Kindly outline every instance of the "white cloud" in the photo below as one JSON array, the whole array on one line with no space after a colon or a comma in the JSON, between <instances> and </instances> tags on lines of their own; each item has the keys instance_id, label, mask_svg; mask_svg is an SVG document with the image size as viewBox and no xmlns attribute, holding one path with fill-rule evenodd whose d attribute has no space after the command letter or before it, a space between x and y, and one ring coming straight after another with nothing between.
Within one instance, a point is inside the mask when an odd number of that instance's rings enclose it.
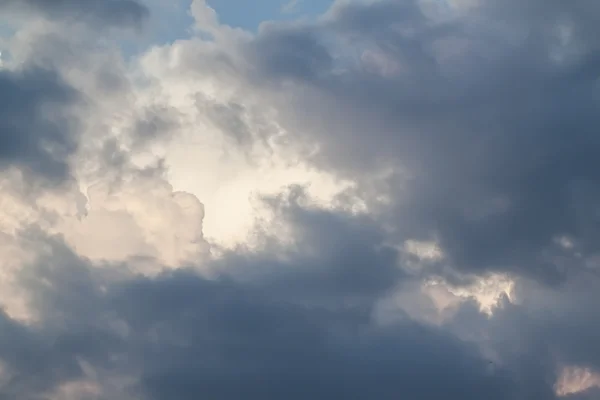
<instances>
[{"instance_id":1,"label":"white cloud","mask_svg":"<svg viewBox=\"0 0 600 400\"><path fill-rule=\"evenodd\" d=\"M195 38L150 50L141 56L138 73L149 83L140 89L139 97L150 97L178 110L181 117L168 145L158 150L164 156L169 173L169 180L176 189L192 193L206 206L204 228L206 236L220 245L229 246L244 243L253 229L255 213L259 212L261 196L275 194L290 185L308 186L308 193L322 206L332 206L335 196L352 185L351 181L340 181L330 173L322 172L302 162L302 149L278 123L278 110L245 83L229 64L212 64L219 52L228 51L227 40L218 42L219 48L211 41ZM216 22L213 12L202 2L194 2L194 15L200 20L199 12L207 19L204 26L213 26L217 29L227 29ZM227 107L234 105L225 117L239 120L235 125L223 125L212 112L217 107Z\"/></svg>"},{"instance_id":2,"label":"white cloud","mask_svg":"<svg viewBox=\"0 0 600 400\"><path fill-rule=\"evenodd\" d=\"M424 290L430 293L442 310L452 303L451 297L445 294L449 293L456 297L459 301L474 300L478 303L481 311L491 316L502 298L512 299L515 281L506 275L498 274L489 274L488 276L478 277L474 277L471 284L458 287L452 285L442 280L433 279L425 283Z\"/></svg>"},{"instance_id":3,"label":"white cloud","mask_svg":"<svg viewBox=\"0 0 600 400\"><path fill-rule=\"evenodd\" d=\"M424 261L438 261L442 260L444 256L442 251L440 247L436 242L432 241L425 241L407 240L404 244L404 251L409 254L416 256L419 260Z\"/></svg>"},{"instance_id":4,"label":"white cloud","mask_svg":"<svg viewBox=\"0 0 600 400\"><path fill-rule=\"evenodd\" d=\"M68 218L57 227L57 231L65 235L67 241L79 254L96 260L119 261L139 257L154 258L164 265L176 267L182 264L201 261L208 251L208 246L203 237L202 230L204 214L204 207L195 196L184 192L174 192L168 183L157 179L149 179L139 178L122 184L116 188L106 183L97 183L88 189L88 208L85 216Z\"/></svg>"},{"instance_id":5,"label":"white cloud","mask_svg":"<svg viewBox=\"0 0 600 400\"><path fill-rule=\"evenodd\" d=\"M593 371L588 368L572 366L566 367L561 370L555 386L556 393L560 396L567 396L582 392L595 387L600 389L600 374Z\"/></svg>"}]
</instances>

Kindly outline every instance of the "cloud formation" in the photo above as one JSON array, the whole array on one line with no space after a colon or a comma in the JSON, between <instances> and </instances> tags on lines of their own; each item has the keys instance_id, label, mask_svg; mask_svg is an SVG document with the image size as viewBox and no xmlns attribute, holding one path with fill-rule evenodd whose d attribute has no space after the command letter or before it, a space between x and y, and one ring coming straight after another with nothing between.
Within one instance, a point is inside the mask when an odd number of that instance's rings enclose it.
<instances>
[{"instance_id":1,"label":"cloud formation","mask_svg":"<svg viewBox=\"0 0 600 400\"><path fill-rule=\"evenodd\" d=\"M17 165L49 179L59 181L67 178L69 174L67 159L76 149L76 142L72 124L64 109L77 98L77 93L52 71L35 68L28 68L21 71L0 70L0 89L2 93L0 97L0 168L5 169L13 165Z\"/></svg>"},{"instance_id":2,"label":"cloud formation","mask_svg":"<svg viewBox=\"0 0 600 400\"><path fill-rule=\"evenodd\" d=\"M403 225L403 236L419 235L419 239L437 238L454 266L470 271L505 270L538 276L552 282L560 281L568 272L560 265L561 251L554 244L558 237L569 237L588 254L597 252L593 204L598 180L596 163L598 143L594 128L597 124L597 45L589 19L596 7L587 1L579 8L563 2L547 7L545 3L518 4L483 1L469 8L455 7L445 13L434 4L408 1L383 1L372 3L337 3L319 23L299 25L274 24L264 26L250 47L259 67L254 71L267 80L270 94L281 107L289 129L301 129L321 146L315 162L351 176L394 164L398 175L395 198L403 197L393 216Z\"/></svg>"},{"instance_id":3,"label":"cloud formation","mask_svg":"<svg viewBox=\"0 0 600 400\"><path fill-rule=\"evenodd\" d=\"M93 368L93 376L118 373L137 378L136 383L124 390L149 399L188 398L206 395L222 399L236 398L243 395L302 398L340 396L396 398L398 393L413 394L415 398L434 399L443 394L459 398L474 393L500 399L512 398L540 383L533 379L521 384L507 371L493 371L474 345L461 341L445 330L407 319L388 326L373 324L367 308L350 304L306 305L323 283L323 271L302 272L303 265L273 260L265 260L281 270L280 275L293 277L304 272L303 286L294 290L295 297L286 292L289 282L285 278L261 288L264 276L238 276L235 270L254 266L237 258L220 260L234 271L216 280L208 280L191 271L170 272L154 278L142 278L116 265L98 269L76 255L59 239L28 232L24 238L28 245L40 250L37 259L20 274L20 285L26 289L29 303L39 318L35 326L23 326L5 316L7 327L3 334L17 354L3 352L8 383L3 388L13 398L55 392L66 385L85 385L85 364ZM327 294L337 297L361 287L361 277L355 277L351 287L326 288ZM335 271L326 257L320 267L330 269L331 281L348 281L347 271ZM31 356L18 358L20 348L28 348ZM367 239L364 250L356 250L357 255L370 251ZM99 398L110 398L100 391ZM379 274L376 267L371 272L374 276Z\"/></svg>"},{"instance_id":4,"label":"cloud formation","mask_svg":"<svg viewBox=\"0 0 600 400\"><path fill-rule=\"evenodd\" d=\"M421 400L479 398L503 400L596 399L600 385L598 294L598 137L598 7L595 2L378 0L373 2L337 1L319 18L264 22L255 34L229 26L202 0L191 1L190 14L195 20L188 37L130 54L103 26L133 26L142 22L149 9L134 1L71 2L1 2L0 8L45 17L24 19L0 43L10 56L0 70L0 398L10 399L251 399L407 398ZM76 18L83 22L69 27L64 21Z\"/></svg>"},{"instance_id":5,"label":"cloud formation","mask_svg":"<svg viewBox=\"0 0 600 400\"><path fill-rule=\"evenodd\" d=\"M2 0L0 3L0 8L17 11L21 13L38 12L52 18L75 20L81 19L99 26L126 26L140 27L142 22L149 16L149 9L142 3L136 0L101 0L97 1L75 0Z\"/></svg>"}]
</instances>

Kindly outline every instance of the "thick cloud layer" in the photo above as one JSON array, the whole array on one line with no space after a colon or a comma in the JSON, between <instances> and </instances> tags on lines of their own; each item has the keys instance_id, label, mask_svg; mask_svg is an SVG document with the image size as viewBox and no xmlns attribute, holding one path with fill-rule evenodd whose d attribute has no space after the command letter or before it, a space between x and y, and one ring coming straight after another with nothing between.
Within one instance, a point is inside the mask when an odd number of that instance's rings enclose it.
<instances>
[{"instance_id":1,"label":"thick cloud layer","mask_svg":"<svg viewBox=\"0 0 600 400\"><path fill-rule=\"evenodd\" d=\"M8 62L0 67L0 351L0 399L258 399L403 398L420 400L481 398L503 400L597 399L600 386L598 239L598 91L597 2L419 0L337 1L321 18L264 23L256 34L226 26L203 0L194 0L189 11L196 23L190 37L126 56L104 27L139 25L148 11L137 1L0 1L0 8L43 17L26 19L0 45L9 50ZM45 182L32 192L28 182ZM84 22L70 27L64 22L75 19Z\"/></svg>"},{"instance_id":2,"label":"thick cloud layer","mask_svg":"<svg viewBox=\"0 0 600 400\"><path fill-rule=\"evenodd\" d=\"M21 284L27 289L30 303L41 318L34 327L23 326L4 316L3 336L8 345L2 354L6 367L5 393L11 398L20 398L42 393L53 393L71 382L86 382L82 364L92 365L95 370L139 376L139 381L128 389L145 398L153 399L210 397L231 400L241 396L277 398L284 396L296 399L338 397L363 398L369 396L394 399L400 394L417 399L434 399L444 396L460 399L474 394L495 399L531 398L552 399L552 388L533 373L526 382L521 382L503 367L494 368L474 344L463 342L442 329L422 324L408 318L387 326L374 325L367 308L341 304L325 307L303 305L302 301L313 298L314 286L322 284L322 274L327 272L340 281L347 280L345 271L335 271L326 257L321 265L323 269L306 275L304 289L298 299L290 298L284 290L286 282L259 289L251 283L259 283L264 277L238 278L236 272L217 280L207 280L190 271L170 273L151 279L138 277L115 266L99 270L74 254L57 238L46 238L34 232L23 236L28 246L41 249L36 260L21 275ZM270 260L282 270L280 274L293 276L296 265ZM232 268L251 267L236 258L227 263ZM329 292L343 293L349 289L332 287ZM368 249L356 251L361 256ZM27 348L27 357L20 349ZM373 246L367 239L365 247Z\"/></svg>"},{"instance_id":3,"label":"thick cloud layer","mask_svg":"<svg viewBox=\"0 0 600 400\"><path fill-rule=\"evenodd\" d=\"M595 205L599 181L597 155L600 148L595 128L598 124L598 45L590 15L598 15L595 2L567 3L483 1L444 13L435 5L409 1L380 1L373 4L341 3L333 7L320 23L306 26L265 25L250 48L259 66L255 73L277 89L290 85L298 90L274 93L275 102L291 105L283 110L289 128L309 135L322 146L316 162L351 175L393 164L398 170L396 219L404 237L438 238L454 266L471 271L504 270L534 275L555 283L569 273L559 261L564 254L552 241L567 236L586 254L598 252Z\"/></svg>"}]
</instances>

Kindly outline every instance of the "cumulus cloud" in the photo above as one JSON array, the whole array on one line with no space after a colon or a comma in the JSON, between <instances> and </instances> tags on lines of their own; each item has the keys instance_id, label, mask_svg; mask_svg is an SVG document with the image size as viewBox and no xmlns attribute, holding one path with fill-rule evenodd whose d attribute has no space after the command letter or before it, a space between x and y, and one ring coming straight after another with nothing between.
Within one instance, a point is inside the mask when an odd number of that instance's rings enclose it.
<instances>
[{"instance_id":1,"label":"cumulus cloud","mask_svg":"<svg viewBox=\"0 0 600 400\"><path fill-rule=\"evenodd\" d=\"M204 0L191 1L189 38L157 44L132 55L103 27L141 24L149 10L137 1L0 1L0 8L25 15L0 41L4 57L0 70L0 367L0 398L113 399L365 398L542 400L597 398L600 369L598 303L598 137L598 47L595 2L382 0L371 2L337 1L319 18L263 23L254 34L227 25Z\"/></svg>"}]
</instances>

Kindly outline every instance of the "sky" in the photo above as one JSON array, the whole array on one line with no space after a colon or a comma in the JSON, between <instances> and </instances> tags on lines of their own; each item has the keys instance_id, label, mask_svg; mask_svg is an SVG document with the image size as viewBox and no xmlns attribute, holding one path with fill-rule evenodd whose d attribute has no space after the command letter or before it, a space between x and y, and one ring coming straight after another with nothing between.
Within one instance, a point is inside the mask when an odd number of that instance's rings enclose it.
<instances>
[{"instance_id":1,"label":"sky","mask_svg":"<svg viewBox=\"0 0 600 400\"><path fill-rule=\"evenodd\" d=\"M301 18L312 18L317 17L328 9L333 2L330 0L293 0L289 1L279 0L266 0L258 2L244 2L236 0L211 0L206 3L215 10L219 16L220 20L227 25L240 28L251 31L256 31L261 23L267 21L292 21Z\"/></svg>"},{"instance_id":2,"label":"sky","mask_svg":"<svg viewBox=\"0 0 600 400\"><path fill-rule=\"evenodd\" d=\"M255 400L406 399L417 400L600 400L600 167L600 27L600 3L594 0L404 0L266 1L255 3L233 0L0 0L0 400Z\"/></svg>"}]
</instances>

